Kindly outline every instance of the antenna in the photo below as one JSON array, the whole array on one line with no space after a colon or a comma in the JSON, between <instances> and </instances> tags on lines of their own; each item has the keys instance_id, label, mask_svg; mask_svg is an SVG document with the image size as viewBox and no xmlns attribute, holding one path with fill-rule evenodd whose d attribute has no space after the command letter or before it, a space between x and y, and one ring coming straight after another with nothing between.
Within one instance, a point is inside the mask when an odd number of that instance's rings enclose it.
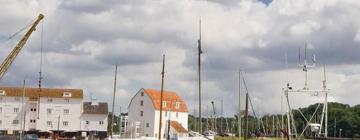
<instances>
[{"instance_id":1,"label":"antenna","mask_svg":"<svg viewBox=\"0 0 360 140\"><path fill-rule=\"evenodd\" d=\"M326 88L326 79L327 81L326 76L326 68L324 63L323 68L323 72L324 76L323 85L324 91Z\"/></svg>"},{"instance_id":2,"label":"antenna","mask_svg":"<svg viewBox=\"0 0 360 140\"><path fill-rule=\"evenodd\" d=\"M304 65L307 65L307 43L305 43L304 54Z\"/></svg>"},{"instance_id":3,"label":"antenna","mask_svg":"<svg viewBox=\"0 0 360 140\"><path fill-rule=\"evenodd\" d=\"M323 72L324 76L323 85L323 89L319 90L315 90L307 88L308 75L308 71L316 66L316 57L313 53L312 64L308 64L307 61L307 43L305 43L304 50L304 56L303 63L301 63L301 56L300 47L298 52L299 56L299 68L301 68L305 75L305 84L303 89L299 89L295 90L289 88L285 89L284 90L284 94L286 98L287 108L288 106L287 115L287 125L288 139L291 139L294 135L296 139L298 139L297 130L295 126L294 116L292 112L293 112L291 107L290 104L289 97L289 93L315 93L316 96L319 93L324 93L325 95L325 100L323 104L323 107L321 115L321 119L316 119L315 117L315 122L320 122L318 125L320 126L318 131L316 135L316 137L327 137L328 110L328 103L327 96L329 91L326 87L326 68L324 63ZM304 133L309 125L308 123L307 126L303 128L302 132L299 137L302 137ZM313 119L312 116L308 122L312 122ZM314 112L315 115L317 110L317 108ZM305 118L306 119L307 118L303 116L303 118ZM323 128L324 126L324 130L322 130Z\"/></svg>"},{"instance_id":4,"label":"antenna","mask_svg":"<svg viewBox=\"0 0 360 140\"><path fill-rule=\"evenodd\" d=\"M301 66L301 55L300 46L298 49L298 65Z\"/></svg>"},{"instance_id":5,"label":"antenna","mask_svg":"<svg viewBox=\"0 0 360 140\"><path fill-rule=\"evenodd\" d=\"M290 86L289 77L288 79L289 75L287 71L286 74L286 86L288 89L292 89ZM285 60L286 71L287 69L288 71L288 64L287 51L287 47L284 54ZM300 61L299 64L300 66Z\"/></svg>"},{"instance_id":6,"label":"antenna","mask_svg":"<svg viewBox=\"0 0 360 140\"><path fill-rule=\"evenodd\" d=\"M313 64L309 65L308 63L307 65L307 43L305 43L304 52L304 61L302 65L300 62L301 57L300 54L300 47L299 50L299 67L303 69L301 70L305 72L305 84L303 89L306 90L308 89L307 84L308 75L307 73L309 69L315 67L315 55L313 55Z\"/></svg>"},{"instance_id":7,"label":"antenna","mask_svg":"<svg viewBox=\"0 0 360 140\"><path fill-rule=\"evenodd\" d=\"M199 23L199 41L201 41L201 32L202 34L201 29L201 18L200 16Z\"/></svg>"}]
</instances>

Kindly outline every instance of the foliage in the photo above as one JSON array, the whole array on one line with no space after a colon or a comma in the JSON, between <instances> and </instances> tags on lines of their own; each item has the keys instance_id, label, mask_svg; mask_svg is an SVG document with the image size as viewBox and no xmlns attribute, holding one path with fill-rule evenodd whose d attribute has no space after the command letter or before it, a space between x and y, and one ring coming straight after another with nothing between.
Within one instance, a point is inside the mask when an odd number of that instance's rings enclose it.
<instances>
[{"instance_id":1,"label":"foliage","mask_svg":"<svg viewBox=\"0 0 360 140\"><path fill-rule=\"evenodd\" d=\"M341 137L360 138L360 104L352 107L350 105L333 102L328 102L328 137L340 137L340 128L341 130ZM276 115L265 115L258 119L252 116L249 117L249 134L255 134L256 131L260 131L269 135L279 135L280 133L281 124L282 116L278 114ZM295 125L299 134L307 124L306 120L302 116L300 112L301 111L308 121L313 116L311 123L319 122L321 119L321 113L324 105L316 103L307 107L293 110ZM234 117L218 118L216 120L217 132L230 132L238 135L238 127L237 116L235 115ZM203 130L207 130L207 127L211 127L212 119L202 118L202 126ZM195 118L197 122L199 120L193 116L189 115L189 130L195 130ZM283 128L286 129L286 114L283 117ZM311 136L313 135L308 129L304 133L305 136ZM245 127L244 118L242 118L242 123L243 131L242 135L244 135L244 129ZM314 115L313 112L317 109L316 113Z\"/></svg>"}]
</instances>

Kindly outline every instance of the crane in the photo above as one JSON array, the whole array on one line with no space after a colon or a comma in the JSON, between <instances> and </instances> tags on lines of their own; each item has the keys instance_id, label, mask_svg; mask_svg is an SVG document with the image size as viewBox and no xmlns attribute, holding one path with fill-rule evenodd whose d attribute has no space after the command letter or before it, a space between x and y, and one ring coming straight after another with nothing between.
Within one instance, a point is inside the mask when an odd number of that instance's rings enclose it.
<instances>
[{"instance_id":1,"label":"crane","mask_svg":"<svg viewBox=\"0 0 360 140\"><path fill-rule=\"evenodd\" d=\"M37 18L33 24L32 24L30 28L18 43L16 46L11 52L5 59L2 63L0 67L0 80L1 80L8 69L12 63L15 59L16 57L24 46L28 39L32 33L32 32L36 30L36 27L40 21L44 18L44 15L40 14L39 14Z\"/></svg>"}]
</instances>

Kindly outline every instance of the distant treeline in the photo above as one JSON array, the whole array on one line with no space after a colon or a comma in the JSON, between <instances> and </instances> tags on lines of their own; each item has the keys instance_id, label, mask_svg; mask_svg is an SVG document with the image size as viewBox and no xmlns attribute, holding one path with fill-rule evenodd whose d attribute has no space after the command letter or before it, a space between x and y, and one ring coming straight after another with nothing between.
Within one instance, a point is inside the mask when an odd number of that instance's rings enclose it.
<instances>
[{"instance_id":1,"label":"distant treeline","mask_svg":"<svg viewBox=\"0 0 360 140\"><path fill-rule=\"evenodd\" d=\"M328 137L340 137L356 138L360 138L360 104L352 107L348 105L334 102L328 102ZM279 136L281 132L280 131L282 125L285 130L286 128L286 116L284 113L283 120L283 126L281 120L281 115L265 115L256 119L253 114L249 112L249 135L256 136L256 135ZM306 120L302 116L299 110L300 110L308 121L318 106L318 104L314 104L307 107L293 110L295 122L299 135L303 129L306 125ZM223 118L218 116L216 120L216 131L221 132L229 132L237 134L238 132L238 125L237 114L233 117L229 117ZM208 118L202 118L202 127L204 131L209 129L213 129L214 119ZM197 126L195 126L195 122L199 121L193 117L195 116L189 115L189 130L198 130ZM316 114L314 115L312 123L319 122L321 118L322 105L320 105ZM304 136L311 136L315 135L308 130L304 132ZM242 118L242 126L244 129L244 118ZM242 135L244 135L244 131L242 131Z\"/></svg>"}]
</instances>

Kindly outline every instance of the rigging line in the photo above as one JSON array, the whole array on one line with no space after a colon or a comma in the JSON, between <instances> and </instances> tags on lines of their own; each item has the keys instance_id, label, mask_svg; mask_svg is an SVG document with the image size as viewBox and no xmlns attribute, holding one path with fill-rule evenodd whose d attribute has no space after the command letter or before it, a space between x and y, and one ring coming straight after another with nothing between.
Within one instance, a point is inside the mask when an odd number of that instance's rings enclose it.
<instances>
[{"instance_id":1,"label":"rigging line","mask_svg":"<svg viewBox=\"0 0 360 140\"><path fill-rule=\"evenodd\" d=\"M303 118L304 118L307 123L309 123L309 119L308 121L307 119L303 113L302 113L301 109L298 109L298 110Z\"/></svg>"},{"instance_id":2,"label":"rigging line","mask_svg":"<svg viewBox=\"0 0 360 140\"><path fill-rule=\"evenodd\" d=\"M320 106L320 102L314 112L309 121L311 122L316 113ZM308 123L303 130L299 137L301 137L305 131L306 129L309 125Z\"/></svg>"},{"instance_id":3,"label":"rigging line","mask_svg":"<svg viewBox=\"0 0 360 140\"><path fill-rule=\"evenodd\" d=\"M248 95L249 97L250 107L251 105L252 111L253 113L255 118L258 118L256 114L251 100L250 95ZM242 77L243 83L244 86L247 94L249 94L248 89L244 78L244 74ZM258 126L260 129L260 125L258 121Z\"/></svg>"},{"instance_id":4,"label":"rigging line","mask_svg":"<svg viewBox=\"0 0 360 140\"><path fill-rule=\"evenodd\" d=\"M251 100L250 95L249 96L249 101L252 111L254 115L254 117L259 119L257 116L255 111ZM260 129L260 125L258 121L258 126ZM260 119L260 121L261 121L261 120Z\"/></svg>"},{"instance_id":5,"label":"rigging line","mask_svg":"<svg viewBox=\"0 0 360 140\"><path fill-rule=\"evenodd\" d=\"M206 58L208 58L209 63L208 63L210 67L210 68L215 69L217 68L213 65L215 64L212 58L209 54L208 51L203 51L206 55ZM223 83L226 82L222 79L216 79ZM205 74L209 74L210 72L211 71L206 71L204 68ZM206 76L203 76L204 80L206 80ZM204 48L202 45L203 49L204 50ZM206 64L205 62L204 64Z\"/></svg>"},{"instance_id":6,"label":"rigging line","mask_svg":"<svg viewBox=\"0 0 360 140\"><path fill-rule=\"evenodd\" d=\"M22 32L33 24L34 21L32 21L24 27L22 28L18 31L13 34L6 39L5 42L9 41L10 40L20 33Z\"/></svg>"},{"instance_id":7,"label":"rigging line","mask_svg":"<svg viewBox=\"0 0 360 140\"><path fill-rule=\"evenodd\" d=\"M249 99L250 105L252 109L253 113L256 119L257 117L258 119L259 120L261 121L259 122L260 121L257 122L258 128L261 128L261 124L263 124L262 120L260 119L258 118L256 114L251 100L250 95L249 95ZM244 75L242 78L245 89L247 94L249 94L249 93L248 90L244 77Z\"/></svg>"}]
</instances>

